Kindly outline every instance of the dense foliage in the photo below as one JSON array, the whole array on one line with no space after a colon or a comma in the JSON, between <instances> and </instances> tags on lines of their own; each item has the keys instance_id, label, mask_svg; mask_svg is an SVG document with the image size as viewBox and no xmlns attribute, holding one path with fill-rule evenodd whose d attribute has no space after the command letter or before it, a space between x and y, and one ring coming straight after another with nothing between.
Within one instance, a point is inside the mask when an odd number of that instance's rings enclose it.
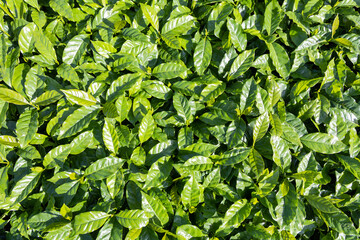
<instances>
[{"instance_id":1,"label":"dense foliage","mask_svg":"<svg viewBox=\"0 0 360 240\"><path fill-rule=\"evenodd\" d=\"M1 0L0 16L0 236L7 239L128 239L246 239L358 239L360 219L360 140L359 136L360 104L360 27L359 0L274 0L270 1L238 0Z\"/></svg>"}]
</instances>

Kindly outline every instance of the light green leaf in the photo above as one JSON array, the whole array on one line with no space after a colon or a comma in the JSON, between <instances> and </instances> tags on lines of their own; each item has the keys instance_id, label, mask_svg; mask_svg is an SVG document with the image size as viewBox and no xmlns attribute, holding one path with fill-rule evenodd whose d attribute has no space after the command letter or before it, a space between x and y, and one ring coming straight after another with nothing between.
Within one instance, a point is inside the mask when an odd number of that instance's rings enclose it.
<instances>
[{"instance_id":1,"label":"light green leaf","mask_svg":"<svg viewBox=\"0 0 360 240\"><path fill-rule=\"evenodd\" d=\"M194 156L186 161L183 166L191 170L202 171L204 171L211 170L213 163L210 158L202 156Z\"/></svg>"},{"instance_id":2,"label":"light green leaf","mask_svg":"<svg viewBox=\"0 0 360 240\"><path fill-rule=\"evenodd\" d=\"M161 202L154 198L142 192L142 209L147 212L149 212L152 216L153 214L162 226L163 226L169 221L169 217L167 212L166 209Z\"/></svg>"},{"instance_id":3,"label":"light green leaf","mask_svg":"<svg viewBox=\"0 0 360 240\"><path fill-rule=\"evenodd\" d=\"M38 128L38 112L34 109L28 109L23 113L21 114L19 119L16 124L16 133L21 147L24 147L32 140L36 133Z\"/></svg>"},{"instance_id":4,"label":"light green leaf","mask_svg":"<svg viewBox=\"0 0 360 240\"><path fill-rule=\"evenodd\" d=\"M246 199L242 199L237 201L233 204L230 207L226 212L222 224L216 232L217 237L218 236L223 236L222 231L227 228L238 228L243 221L249 216L251 211L251 207L250 203L248 203Z\"/></svg>"},{"instance_id":5,"label":"light green leaf","mask_svg":"<svg viewBox=\"0 0 360 240\"><path fill-rule=\"evenodd\" d=\"M43 165L48 169L58 166L62 167L64 163L71 151L71 145L69 144L65 145L60 145L52 149L46 154L44 158Z\"/></svg>"},{"instance_id":6,"label":"light green leaf","mask_svg":"<svg viewBox=\"0 0 360 240\"><path fill-rule=\"evenodd\" d=\"M9 198L12 205L14 205L17 203L19 203L27 197L32 191L36 186L40 178L41 174L43 170L41 167L35 167L32 172L26 175L18 181L16 183L12 190Z\"/></svg>"},{"instance_id":7,"label":"light green leaf","mask_svg":"<svg viewBox=\"0 0 360 240\"><path fill-rule=\"evenodd\" d=\"M34 32L34 36L35 46L38 51L50 62L54 62L58 63L56 53L53 45L51 42L44 33L40 30Z\"/></svg>"},{"instance_id":8,"label":"light green leaf","mask_svg":"<svg viewBox=\"0 0 360 240\"><path fill-rule=\"evenodd\" d=\"M76 83L79 82L80 82L80 80L77 73L74 68L73 68L69 65L65 63L62 63L57 69L58 72L60 76L66 80L70 81L71 84L76 86Z\"/></svg>"},{"instance_id":9,"label":"light green leaf","mask_svg":"<svg viewBox=\"0 0 360 240\"><path fill-rule=\"evenodd\" d=\"M240 23L239 23L235 20L231 18L228 18L227 21L227 27L230 33L231 42L238 51L243 51L246 49L247 43L247 38L246 34L243 30Z\"/></svg>"},{"instance_id":10,"label":"light green leaf","mask_svg":"<svg viewBox=\"0 0 360 240\"><path fill-rule=\"evenodd\" d=\"M156 127L155 122L152 116L152 112L148 112L143 118L141 121L139 129L139 137L140 143L142 143L148 140L153 134Z\"/></svg>"},{"instance_id":11,"label":"light green leaf","mask_svg":"<svg viewBox=\"0 0 360 240\"><path fill-rule=\"evenodd\" d=\"M228 80L234 79L240 76L246 72L251 66L254 60L255 56L255 50L246 50L239 54L238 56L234 61L231 66L228 77Z\"/></svg>"},{"instance_id":12,"label":"light green leaf","mask_svg":"<svg viewBox=\"0 0 360 240\"><path fill-rule=\"evenodd\" d=\"M141 210L123 210L119 212L119 213L115 215L119 223L123 226L131 230L132 229L138 229L147 226L149 222L149 217L150 219L153 215L151 213Z\"/></svg>"},{"instance_id":13,"label":"light green leaf","mask_svg":"<svg viewBox=\"0 0 360 240\"><path fill-rule=\"evenodd\" d=\"M313 133L305 135L301 137L301 141L305 146L314 151L317 152L325 154L333 154L338 153L345 150L346 149L346 145L340 141L337 137L324 133L316 132L318 133Z\"/></svg>"},{"instance_id":14,"label":"light green leaf","mask_svg":"<svg viewBox=\"0 0 360 240\"><path fill-rule=\"evenodd\" d=\"M66 118L60 129L59 138L60 139L66 138L74 135L81 131L88 126L90 122L93 118L97 116L97 113L100 111L99 106L95 105L96 106L86 107L82 107L76 110Z\"/></svg>"},{"instance_id":15,"label":"light green leaf","mask_svg":"<svg viewBox=\"0 0 360 240\"><path fill-rule=\"evenodd\" d=\"M209 65L212 57L212 47L210 41L206 38L205 38L201 40L197 45L194 52L194 65L196 70L199 75L203 75L203 74Z\"/></svg>"},{"instance_id":16,"label":"light green leaf","mask_svg":"<svg viewBox=\"0 0 360 240\"><path fill-rule=\"evenodd\" d=\"M219 160L218 160L217 164L226 165L231 165L239 163L245 160L248 156L250 154L251 148L245 147L241 147L239 148L235 148L225 152L225 153L221 155Z\"/></svg>"},{"instance_id":17,"label":"light green leaf","mask_svg":"<svg viewBox=\"0 0 360 240\"><path fill-rule=\"evenodd\" d=\"M255 82L251 77L250 79L245 82L242 88L242 90L240 96L240 108L241 114L245 114L245 115L250 112L254 103L255 103L257 91L257 86Z\"/></svg>"},{"instance_id":18,"label":"light green leaf","mask_svg":"<svg viewBox=\"0 0 360 240\"><path fill-rule=\"evenodd\" d=\"M186 224L178 227L177 227L176 231L176 235L177 239L182 240L189 240L193 239L202 240L206 239L206 235L196 226L194 225Z\"/></svg>"},{"instance_id":19,"label":"light green leaf","mask_svg":"<svg viewBox=\"0 0 360 240\"><path fill-rule=\"evenodd\" d=\"M30 105L28 101L20 94L10 89L4 87L0 87L0 100L2 100L6 102L18 105Z\"/></svg>"},{"instance_id":20,"label":"light green leaf","mask_svg":"<svg viewBox=\"0 0 360 240\"><path fill-rule=\"evenodd\" d=\"M73 223L72 221L72 226L75 234L84 234L92 232L98 229L104 225L104 224L110 216L110 215L104 212L98 211L92 211L88 212L83 212L75 216Z\"/></svg>"},{"instance_id":21,"label":"light green leaf","mask_svg":"<svg viewBox=\"0 0 360 240\"><path fill-rule=\"evenodd\" d=\"M194 23L195 19L194 17L189 15L184 15L186 16L183 16L173 19L170 20L165 23L161 31L161 34L165 34L165 33L174 35L176 36L184 34L188 31L190 30Z\"/></svg>"},{"instance_id":22,"label":"light green leaf","mask_svg":"<svg viewBox=\"0 0 360 240\"><path fill-rule=\"evenodd\" d=\"M110 156L98 160L94 162L88 167L86 169L84 173L84 176L90 179L95 180L99 180L104 179L110 176L120 169L122 165L123 165L125 161L123 159L111 156Z\"/></svg>"},{"instance_id":23,"label":"light green leaf","mask_svg":"<svg viewBox=\"0 0 360 240\"><path fill-rule=\"evenodd\" d=\"M102 56L106 58L109 58L109 54L118 52L117 51L116 48L115 48L110 44L106 42L98 41L91 41L92 44L97 52Z\"/></svg>"},{"instance_id":24,"label":"light green leaf","mask_svg":"<svg viewBox=\"0 0 360 240\"><path fill-rule=\"evenodd\" d=\"M53 90L49 90L51 91L47 91L42 94L37 98L35 99L33 103L36 105L40 106L44 106L49 105L52 103L56 102L60 99L61 99L63 95L57 91Z\"/></svg>"},{"instance_id":25,"label":"light green leaf","mask_svg":"<svg viewBox=\"0 0 360 240\"><path fill-rule=\"evenodd\" d=\"M289 77L291 68L290 65L290 60L287 53L283 47L280 44L276 43L270 43L272 44L268 44L268 46L270 53L270 58L271 58L276 69L276 70L282 78L286 79Z\"/></svg>"},{"instance_id":26,"label":"light green leaf","mask_svg":"<svg viewBox=\"0 0 360 240\"><path fill-rule=\"evenodd\" d=\"M9 146L16 147L20 146L19 142L18 141L15 137L7 135L1 135L0 138L0 144L6 145Z\"/></svg>"},{"instance_id":27,"label":"light green leaf","mask_svg":"<svg viewBox=\"0 0 360 240\"><path fill-rule=\"evenodd\" d=\"M60 14L62 16L66 18L71 21L74 17L73 18L73 13L71 7L67 1L65 0L50 0L49 4L52 9L56 12Z\"/></svg>"},{"instance_id":28,"label":"light green leaf","mask_svg":"<svg viewBox=\"0 0 360 240\"><path fill-rule=\"evenodd\" d=\"M189 122L189 124L192 120L192 113L191 108L189 102L187 98L181 94L177 93L175 93L175 94L173 97L173 104L179 116L183 118L185 123Z\"/></svg>"},{"instance_id":29,"label":"light green leaf","mask_svg":"<svg viewBox=\"0 0 360 240\"><path fill-rule=\"evenodd\" d=\"M140 5L142 13L143 13L147 21L157 30L159 30L159 20L156 12L154 7L149 5L146 5L141 3Z\"/></svg>"},{"instance_id":30,"label":"light green leaf","mask_svg":"<svg viewBox=\"0 0 360 240\"><path fill-rule=\"evenodd\" d=\"M264 17L264 28L266 29L268 36L272 35L276 30L279 26L284 16L284 13L281 8L277 0L271 0L266 7Z\"/></svg>"},{"instance_id":31,"label":"light green leaf","mask_svg":"<svg viewBox=\"0 0 360 240\"><path fill-rule=\"evenodd\" d=\"M265 135L268 129L269 125L269 116L268 112L265 112L265 113L261 115L257 118L254 126L253 135L253 145Z\"/></svg>"},{"instance_id":32,"label":"light green leaf","mask_svg":"<svg viewBox=\"0 0 360 240\"><path fill-rule=\"evenodd\" d=\"M333 213L340 212L340 210L333 205L328 199L321 197L313 195L309 195L305 196L305 197L307 201L308 201L311 206L322 212L327 213Z\"/></svg>"},{"instance_id":33,"label":"light green leaf","mask_svg":"<svg viewBox=\"0 0 360 240\"><path fill-rule=\"evenodd\" d=\"M87 45L89 44L89 36L86 34L79 34L81 35L77 35L70 40L67 44L63 52L63 56L62 58L63 62L72 66L76 66L78 63L83 54L85 53Z\"/></svg>"},{"instance_id":34,"label":"light green leaf","mask_svg":"<svg viewBox=\"0 0 360 240\"><path fill-rule=\"evenodd\" d=\"M181 199L185 207L189 209L190 213L191 211L192 213L199 203L203 201L203 193L204 189L203 188L196 180L194 176L191 176L187 182L185 184L183 189L181 193Z\"/></svg>"},{"instance_id":35,"label":"light green leaf","mask_svg":"<svg viewBox=\"0 0 360 240\"><path fill-rule=\"evenodd\" d=\"M65 95L68 101L69 101L73 104L77 104L81 106L92 106L96 104L97 102L97 101L91 94L84 91L75 89L70 89L72 90L61 90Z\"/></svg>"},{"instance_id":36,"label":"light green leaf","mask_svg":"<svg viewBox=\"0 0 360 240\"><path fill-rule=\"evenodd\" d=\"M200 98L200 101L206 102L212 100L213 100L219 96L223 93L226 87L227 86L223 83L219 84L220 83L212 83L214 84L209 84L202 90Z\"/></svg>"},{"instance_id":37,"label":"light green leaf","mask_svg":"<svg viewBox=\"0 0 360 240\"><path fill-rule=\"evenodd\" d=\"M30 23L26 25L21 29L18 39L18 42L20 49L22 53L30 52L32 49L34 45L35 39L34 35L36 30L38 30L38 28L35 23Z\"/></svg>"},{"instance_id":38,"label":"light green leaf","mask_svg":"<svg viewBox=\"0 0 360 240\"><path fill-rule=\"evenodd\" d=\"M107 118L105 118L105 121L102 133L103 133L103 139L104 143L108 150L115 154L116 155L120 146L119 136L118 135L113 122L112 122Z\"/></svg>"},{"instance_id":39,"label":"light green leaf","mask_svg":"<svg viewBox=\"0 0 360 240\"><path fill-rule=\"evenodd\" d=\"M163 63L157 66L153 69L152 75L160 79L170 79L178 77L184 77L182 76L186 75L187 69L185 65L175 62L171 62L167 63Z\"/></svg>"}]
</instances>

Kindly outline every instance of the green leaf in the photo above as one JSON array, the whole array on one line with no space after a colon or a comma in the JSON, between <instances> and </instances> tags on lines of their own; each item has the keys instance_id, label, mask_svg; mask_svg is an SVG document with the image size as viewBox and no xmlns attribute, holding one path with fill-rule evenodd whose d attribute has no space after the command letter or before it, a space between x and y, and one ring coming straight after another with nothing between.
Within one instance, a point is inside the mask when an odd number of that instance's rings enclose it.
<instances>
[{"instance_id":1,"label":"green leaf","mask_svg":"<svg viewBox=\"0 0 360 240\"><path fill-rule=\"evenodd\" d=\"M70 20L73 20L73 13L71 8L69 4L66 0L50 0L49 4L50 6L54 11L58 13L62 16Z\"/></svg>"},{"instance_id":2,"label":"green leaf","mask_svg":"<svg viewBox=\"0 0 360 240\"><path fill-rule=\"evenodd\" d=\"M75 216L73 223L72 221L72 226L75 234L84 234L92 232L98 229L104 225L104 224L110 216L110 215L104 212L98 211L90 211L88 212L84 212L79 214Z\"/></svg>"},{"instance_id":3,"label":"green leaf","mask_svg":"<svg viewBox=\"0 0 360 240\"><path fill-rule=\"evenodd\" d=\"M99 240L105 240L118 239L122 239L123 233L123 227L117 222L115 218L111 218L109 222L108 220L99 231L99 232L96 239Z\"/></svg>"},{"instance_id":4,"label":"green leaf","mask_svg":"<svg viewBox=\"0 0 360 240\"><path fill-rule=\"evenodd\" d=\"M228 79L229 80L234 79L244 74L251 66L254 60L255 56L255 51L253 50L246 50L239 54L232 64L229 72Z\"/></svg>"},{"instance_id":5,"label":"green leaf","mask_svg":"<svg viewBox=\"0 0 360 240\"><path fill-rule=\"evenodd\" d=\"M217 164L226 165L231 165L239 163L245 160L248 156L251 150L250 148L246 147L242 147L240 148L235 148L229 151L227 151L222 155L221 155L219 160L218 160Z\"/></svg>"},{"instance_id":6,"label":"green leaf","mask_svg":"<svg viewBox=\"0 0 360 240\"><path fill-rule=\"evenodd\" d=\"M241 24L239 23L235 20L231 18L228 18L227 21L227 27L230 33L231 42L238 51L243 51L246 49L247 43L247 38L246 34L243 30Z\"/></svg>"},{"instance_id":7,"label":"green leaf","mask_svg":"<svg viewBox=\"0 0 360 240\"><path fill-rule=\"evenodd\" d=\"M115 216L119 223L123 226L130 229L138 229L147 226L149 222L149 217L150 219L153 215L151 213L141 210L123 210L116 214Z\"/></svg>"},{"instance_id":8,"label":"green leaf","mask_svg":"<svg viewBox=\"0 0 360 240\"><path fill-rule=\"evenodd\" d=\"M276 43L270 43L272 44L268 44L268 46L270 53L270 58L271 58L276 69L276 70L282 78L287 79L289 76L291 68L290 67L290 60L287 53L283 47L280 44Z\"/></svg>"},{"instance_id":9,"label":"green leaf","mask_svg":"<svg viewBox=\"0 0 360 240\"><path fill-rule=\"evenodd\" d=\"M71 145L69 144L65 145L60 145L54 148L47 153L44 158L43 165L48 169L58 166L62 167L64 163L71 151Z\"/></svg>"},{"instance_id":10,"label":"green leaf","mask_svg":"<svg viewBox=\"0 0 360 240\"><path fill-rule=\"evenodd\" d=\"M251 206L247 201L246 199L241 199L232 204L226 212L222 224L216 232L217 237L218 236L223 236L222 231L227 228L238 228L243 221L250 215L251 210Z\"/></svg>"},{"instance_id":11,"label":"green leaf","mask_svg":"<svg viewBox=\"0 0 360 240\"><path fill-rule=\"evenodd\" d=\"M161 31L161 34L171 34L176 36L184 34L188 31L190 30L194 23L195 19L194 17L189 15L184 15L186 16L183 16L173 19L170 20L165 23Z\"/></svg>"},{"instance_id":12,"label":"green leaf","mask_svg":"<svg viewBox=\"0 0 360 240\"><path fill-rule=\"evenodd\" d=\"M317 152L325 154L333 154L338 153L345 150L347 146L335 137L331 135L324 133L316 132L318 133L313 133L305 135L301 137L301 141L305 146L314 151Z\"/></svg>"},{"instance_id":13,"label":"green leaf","mask_svg":"<svg viewBox=\"0 0 360 240\"><path fill-rule=\"evenodd\" d=\"M179 240L184 240L197 239L202 240L206 238L206 235L196 226L188 224L187 224L177 227L176 231L176 235Z\"/></svg>"},{"instance_id":14,"label":"green leaf","mask_svg":"<svg viewBox=\"0 0 360 240\"><path fill-rule=\"evenodd\" d=\"M282 169L285 171L286 170L290 167L292 156L291 158L291 154L287 144L283 139L278 136L274 135L272 135L270 140L273 152L273 159L276 164L277 165Z\"/></svg>"},{"instance_id":15,"label":"green leaf","mask_svg":"<svg viewBox=\"0 0 360 240\"><path fill-rule=\"evenodd\" d=\"M135 73L133 74L126 74L121 76L111 83L106 95L107 97L107 101L112 101L114 100L118 97L122 95L127 91L131 89L143 76L141 73Z\"/></svg>"},{"instance_id":16,"label":"green leaf","mask_svg":"<svg viewBox=\"0 0 360 240\"><path fill-rule=\"evenodd\" d=\"M153 69L152 75L160 79L170 79L178 77L183 77L187 70L186 66L185 66L182 64L174 62L172 63L168 62L170 63L163 63L157 66Z\"/></svg>"},{"instance_id":17,"label":"green leaf","mask_svg":"<svg viewBox=\"0 0 360 240\"><path fill-rule=\"evenodd\" d=\"M142 209L147 212L156 217L156 218L160 223L163 227L169 220L169 217L165 207L164 208L163 204L147 194L146 194L142 192Z\"/></svg>"},{"instance_id":18,"label":"green leaf","mask_svg":"<svg viewBox=\"0 0 360 240\"><path fill-rule=\"evenodd\" d=\"M76 85L77 82L80 82L80 80L76 71L69 65L65 63L62 63L57 70L60 76L66 80L71 81L69 82L73 84L71 85Z\"/></svg>"},{"instance_id":19,"label":"green leaf","mask_svg":"<svg viewBox=\"0 0 360 240\"><path fill-rule=\"evenodd\" d=\"M118 133L117 133L113 122L112 122L107 118L105 118L105 121L102 133L104 143L108 150L115 154L116 155L120 146L120 143Z\"/></svg>"},{"instance_id":20,"label":"green leaf","mask_svg":"<svg viewBox=\"0 0 360 240\"><path fill-rule=\"evenodd\" d=\"M40 106L44 106L49 105L52 103L56 102L62 98L62 93L61 95L58 91L52 90L48 91L47 91L42 94L34 100L34 104Z\"/></svg>"},{"instance_id":21,"label":"green leaf","mask_svg":"<svg viewBox=\"0 0 360 240\"><path fill-rule=\"evenodd\" d=\"M42 55L50 62L54 62L58 63L56 53L52 43L42 31L35 31L34 34L35 47L40 53Z\"/></svg>"},{"instance_id":22,"label":"green leaf","mask_svg":"<svg viewBox=\"0 0 360 240\"><path fill-rule=\"evenodd\" d=\"M25 53L27 52L31 52L32 49L34 45L35 39L35 31L39 30L35 23L30 23L26 25L21 29L18 39L18 42L21 52Z\"/></svg>"},{"instance_id":23,"label":"green leaf","mask_svg":"<svg viewBox=\"0 0 360 240\"><path fill-rule=\"evenodd\" d=\"M253 131L253 145L265 135L268 129L269 125L269 117L268 112L265 112L265 113L261 115L256 119Z\"/></svg>"},{"instance_id":24,"label":"green leaf","mask_svg":"<svg viewBox=\"0 0 360 240\"><path fill-rule=\"evenodd\" d=\"M19 119L16 124L16 133L21 147L25 147L34 137L38 129L38 112L34 109L28 109L23 113L21 114Z\"/></svg>"},{"instance_id":25,"label":"green leaf","mask_svg":"<svg viewBox=\"0 0 360 240\"><path fill-rule=\"evenodd\" d=\"M29 102L20 94L10 89L2 87L0 87L0 100L2 100L6 102L18 105L29 105Z\"/></svg>"},{"instance_id":26,"label":"green leaf","mask_svg":"<svg viewBox=\"0 0 360 240\"><path fill-rule=\"evenodd\" d=\"M146 141L151 138L153 134L156 127L155 125L155 121L154 120L151 112L148 112L143 118L141 121L139 129L139 137L140 143L142 143Z\"/></svg>"},{"instance_id":27,"label":"green leaf","mask_svg":"<svg viewBox=\"0 0 360 240\"><path fill-rule=\"evenodd\" d=\"M307 201L308 201L311 206L320 211L326 213L335 213L341 211L333 205L328 199L321 197L313 195L308 195L306 196L305 197Z\"/></svg>"},{"instance_id":28,"label":"green leaf","mask_svg":"<svg viewBox=\"0 0 360 240\"><path fill-rule=\"evenodd\" d=\"M195 156L189 159L184 163L184 167L185 167L191 170L202 171L204 171L211 170L213 163L210 158L201 156Z\"/></svg>"},{"instance_id":29,"label":"green leaf","mask_svg":"<svg viewBox=\"0 0 360 240\"><path fill-rule=\"evenodd\" d=\"M246 114L250 112L254 103L255 103L257 91L257 86L253 79L248 79L244 84L242 88L242 91L240 95L240 108L241 114Z\"/></svg>"},{"instance_id":30,"label":"green leaf","mask_svg":"<svg viewBox=\"0 0 360 240\"><path fill-rule=\"evenodd\" d=\"M60 129L59 138L60 139L66 138L74 135L81 131L88 126L90 122L93 118L97 116L97 113L100 111L99 106L95 105L96 106L86 107L82 107L76 110L71 114L67 117Z\"/></svg>"},{"instance_id":31,"label":"green leaf","mask_svg":"<svg viewBox=\"0 0 360 240\"><path fill-rule=\"evenodd\" d=\"M188 99L184 96L182 94L176 93L173 97L173 104L179 116L183 118L185 123L189 122L189 124L192 120L192 112Z\"/></svg>"},{"instance_id":32,"label":"green leaf","mask_svg":"<svg viewBox=\"0 0 360 240\"><path fill-rule=\"evenodd\" d=\"M193 211L198 204L203 201L203 193L204 189L203 188L196 180L194 176L191 176L187 182L185 184L183 189L181 193L181 199L185 207Z\"/></svg>"},{"instance_id":33,"label":"green leaf","mask_svg":"<svg viewBox=\"0 0 360 240\"><path fill-rule=\"evenodd\" d=\"M15 147L21 146L20 145L18 141L15 137L7 135L3 135L1 136L0 137L0 143L4 145Z\"/></svg>"},{"instance_id":34,"label":"green leaf","mask_svg":"<svg viewBox=\"0 0 360 240\"><path fill-rule=\"evenodd\" d=\"M290 226L291 222L295 219L298 202L298 197L295 188L292 184L287 181L284 181L280 186L280 190L278 194L277 195L279 203L277 207L275 209L277 217L277 220L281 227L282 226Z\"/></svg>"},{"instance_id":35,"label":"green leaf","mask_svg":"<svg viewBox=\"0 0 360 240\"><path fill-rule=\"evenodd\" d=\"M120 169L123 164L124 164L124 160L120 158L110 156L98 160L94 162L88 167L86 169L84 173L84 176L90 179L95 180L99 180L104 179L110 176Z\"/></svg>"},{"instance_id":36,"label":"green leaf","mask_svg":"<svg viewBox=\"0 0 360 240\"><path fill-rule=\"evenodd\" d=\"M68 101L69 101L73 104L77 104L81 106L92 106L96 104L97 102L97 100L90 94L80 90L73 89L69 90L61 90L65 95Z\"/></svg>"},{"instance_id":37,"label":"green leaf","mask_svg":"<svg viewBox=\"0 0 360 240\"><path fill-rule=\"evenodd\" d=\"M209 84L202 90L200 98L200 101L206 102L214 99L221 95L224 91L226 87L226 85L224 84L215 83L213 84Z\"/></svg>"},{"instance_id":38,"label":"green leaf","mask_svg":"<svg viewBox=\"0 0 360 240\"><path fill-rule=\"evenodd\" d=\"M359 179L360 177L360 160L357 158L352 158L347 156L341 155L339 155L337 156L340 161L345 167L347 169L357 178Z\"/></svg>"},{"instance_id":39,"label":"green leaf","mask_svg":"<svg viewBox=\"0 0 360 240\"><path fill-rule=\"evenodd\" d=\"M269 36L273 34L279 26L284 16L284 14L277 0L271 0L266 7L264 15L264 28L266 29L267 33Z\"/></svg>"},{"instance_id":40,"label":"green leaf","mask_svg":"<svg viewBox=\"0 0 360 240\"><path fill-rule=\"evenodd\" d=\"M150 22L153 27L157 30L159 30L159 20L156 12L154 8L154 7L148 5L142 4L140 4L141 10L148 22Z\"/></svg>"},{"instance_id":41,"label":"green leaf","mask_svg":"<svg viewBox=\"0 0 360 240\"><path fill-rule=\"evenodd\" d=\"M205 38L201 40L197 45L194 52L194 65L196 70L199 75L202 75L210 64L211 59L212 55L212 47L210 41L206 38Z\"/></svg>"},{"instance_id":42,"label":"green leaf","mask_svg":"<svg viewBox=\"0 0 360 240\"><path fill-rule=\"evenodd\" d=\"M30 228L35 229L39 231L48 231L55 230L61 226L66 224L68 223L59 213L55 212L43 212L35 215L29 218L27 222Z\"/></svg>"},{"instance_id":43,"label":"green leaf","mask_svg":"<svg viewBox=\"0 0 360 240\"><path fill-rule=\"evenodd\" d=\"M9 198L12 205L14 205L23 201L33 190L36 186L40 178L41 174L43 170L41 167L35 167L32 172L24 176L24 177L17 181L10 194Z\"/></svg>"},{"instance_id":44,"label":"green leaf","mask_svg":"<svg viewBox=\"0 0 360 240\"><path fill-rule=\"evenodd\" d=\"M90 41L89 40L89 36L85 34L79 34L81 35L77 35L71 39L70 40L66 45L66 46L63 52L63 56L62 58L63 62L70 65L75 66L77 65L80 59L85 52L86 48Z\"/></svg>"},{"instance_id":45,"label":"green leaf","mask_svg":"<svg viewBox=\"0 0 360 240\"><path fill-rule=\"evenodd\" d=\"M145 89L145 91L154 97L158 98L159 99L167 100L171 98L172 94L172 92L170 88L166 86L163 82L159 81L144 81L146 82L142 82L142 86L141 87Z\"/></svg>"},{"instance_id":46,"label":"green leaf","mask_svg":"<svg viewBox=\"0 0 360 240\"><path fill-rule=\"evenodd\" d=\"M96 51L102 56L106 58L110 57L109 56L109 54L117 52L116 48L115 48L110 44L106 42L98 41L91 41L92 44Z\"/></svg>"}]
</instances>

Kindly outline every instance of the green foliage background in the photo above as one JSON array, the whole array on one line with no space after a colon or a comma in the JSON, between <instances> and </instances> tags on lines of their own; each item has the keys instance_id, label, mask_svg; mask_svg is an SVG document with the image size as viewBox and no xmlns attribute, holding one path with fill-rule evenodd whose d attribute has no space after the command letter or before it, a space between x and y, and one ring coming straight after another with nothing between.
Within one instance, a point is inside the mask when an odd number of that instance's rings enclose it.
<instances>
[{"instance_id":1,"label":"green foliage background","mask_svg":"<svg viewBox=\"0 0 360 240\"><path fill-rule=\"evenodd\" d=\"M360 116L360 25L360 0L275 0L269 1L233 0L15 0L1 0L0 9L0 237L6 239L127 239L186 239L339 239L358 239L360 219L360 141L358 132Z\"/></svg>"}]
</instances>

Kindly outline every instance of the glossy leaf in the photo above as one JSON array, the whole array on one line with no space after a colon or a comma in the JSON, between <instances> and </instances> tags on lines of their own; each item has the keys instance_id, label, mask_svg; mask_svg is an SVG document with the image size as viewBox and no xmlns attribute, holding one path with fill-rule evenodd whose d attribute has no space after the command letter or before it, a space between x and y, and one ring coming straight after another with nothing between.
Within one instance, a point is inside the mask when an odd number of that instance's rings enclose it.
<instances>
[{"instance_id":1,"label":"glossy leaf","mask_svg":"<svg viewBox=\"0 0 360 240\"><path fill-rule=\"evenodd\" d=\"M204 38L198 43L195 49L194 56L194 65L196 70L199 75L202 75L205 71L209 65L211 60L212 54L212 49L210 41L208 39Z\"/></svg>"}]
</instances>

